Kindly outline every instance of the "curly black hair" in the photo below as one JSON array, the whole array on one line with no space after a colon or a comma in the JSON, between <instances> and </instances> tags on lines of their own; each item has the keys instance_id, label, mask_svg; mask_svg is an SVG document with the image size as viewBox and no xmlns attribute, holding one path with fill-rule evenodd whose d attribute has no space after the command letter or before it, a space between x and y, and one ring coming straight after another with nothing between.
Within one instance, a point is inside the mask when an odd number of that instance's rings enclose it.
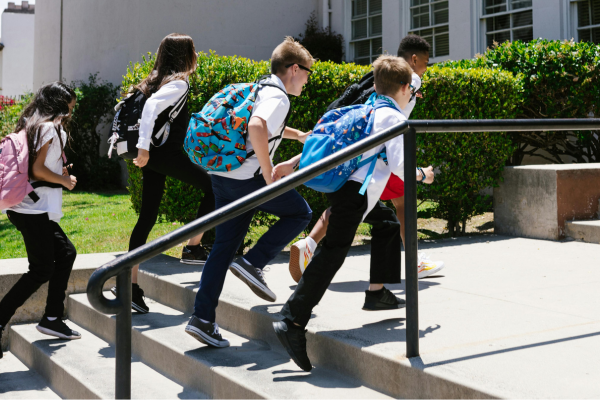
<instances>
[{"instance_id":1,"label":"curly black hair","mask_svg":"<svg viewBox=\"0 0 600 400\"><path fill-rule=\"evenodd\" d=\"M426 40L419 36L414 34L410 34L403 38L399 46L397 55L404 58L406 57L410 57L414 54L419 53L429 53L431 48L430 44Z\"/></svg>"}]
</instances>

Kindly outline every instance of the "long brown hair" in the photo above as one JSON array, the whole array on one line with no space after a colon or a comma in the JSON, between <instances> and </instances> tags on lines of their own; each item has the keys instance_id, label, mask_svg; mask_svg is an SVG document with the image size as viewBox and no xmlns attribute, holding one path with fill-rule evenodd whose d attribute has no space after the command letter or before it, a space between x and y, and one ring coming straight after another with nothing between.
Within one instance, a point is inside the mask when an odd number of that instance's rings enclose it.
<instances>
[{"instance_id":1,"label":"long brown hair","mask_svg":"<svg viewBox=\"0 0 600 400\"><path fill-rule=\"evenodd\" d=\"M70 117L70 113L69 104L76 99L76 94L73 89L61 82L53 82L40 88L29 105L23 111L18 121L15 131L18 132L22 130L26 130L29 152L29 171L32 172L32 166L37 158L37 147L40 142L40 138L42 130L42 124L52 122L58 135L62 151L65 146L61 133L62 126L66 125Z\"/></svg>"},{"instance_id":2,"label":"long brown hair","mask_svg":"<svg viewBox=\"0 0 600 400\"><path fill-rule=\"evenodd\" d=\"M161 42L157 52L156 59L152 72L139 84L134 88L139 90L148 97L164 85L175 80L185 80L189 75L195 71L197 64L197 55L193 41L191 37L187 35L176 33L172 33L164 38Z\"/></svg>"}]
</instances>

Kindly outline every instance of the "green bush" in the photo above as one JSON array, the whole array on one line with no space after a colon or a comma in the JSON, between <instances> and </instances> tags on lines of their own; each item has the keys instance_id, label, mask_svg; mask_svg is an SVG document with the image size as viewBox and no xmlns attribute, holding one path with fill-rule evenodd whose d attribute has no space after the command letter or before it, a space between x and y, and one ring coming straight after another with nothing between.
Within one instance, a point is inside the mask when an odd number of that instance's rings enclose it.
<instances>
[{"instance_id":1,"label":"green bush","mask_svg":"<svg viewBox=\"0 0 600 400\"><path fill-rule=\"evenodd\" d=\"M458 223L463 222L462 232L464 232L467 220L489 208L490 199L480 193L483 189L497 185L507 158L513 153L514 147L509 135L505 133L420 133L417 137L417 163L421 166L433 165L439 172L433 185L419 185L420 198L437 200L437 206L433 211L433 216L447 220L449 232L454 236L461 233ZM520 75L514 76L509 72L484 68L468 69L459 67L451 68L434 66L429 68L423 79L424 97L418 101L410 119L506 119L515 117L521 105L522 81Z\"/></svg>"},{"instance_id":2,"label":"green bush","mask_svg":"<svg viewBox=\"0 0 600 400\"><path fill-rule=\"evenodd\" d=\"M16 101L14 105L5 106L0 109L0 139L4 138L7 134L13 133L23 109L31 100L32 94L28 94L23 96L20 100Z\"/></svg>"}]
</instances>

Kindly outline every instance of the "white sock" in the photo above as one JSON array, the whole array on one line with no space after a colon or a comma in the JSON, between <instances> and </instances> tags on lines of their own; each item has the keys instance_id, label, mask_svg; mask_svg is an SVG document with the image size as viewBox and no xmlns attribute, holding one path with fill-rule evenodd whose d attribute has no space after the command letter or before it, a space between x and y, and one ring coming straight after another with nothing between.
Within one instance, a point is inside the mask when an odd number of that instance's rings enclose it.
<instances>
[{"instance_id":1,"label":"white sock","mask_svg":"<svg viewBox=\"0 0 600 400\"><path fill-rule=\"evenodd\" d=\"M53 321L57 319L57 317L46 317L49 321Z\"/></svg>"},{"instance_id":2,"label":"white sock","mask_svg":"<svg viewBox=\"0 0 600 400\"><path fill-rule=\"evenodd\" d=\"M316 248L317 248L317 244L312 237L308 236L306 239L307 244L312 254L313 252L313 255Z\"/></svg>"},{"instance_id":3,"label":"white sock","mask_svg":"<svg viewBox=\"0 0 600 400\"><path fill-rule=\"evenodd\" d=\"M246 259L243 257L241 258L247 263L251 265L253 264L251 263Z\"/></svg>"},{"instance_id":4,"label":"white sock","mask_svg":"<svg viewBox=\"0 0 600 400\"><path fill-rule=\"evenodd\" d=\"M205 323L209 323L211 322L201 319L200 320L201 322Z\"/></svg>"}]
</instances>

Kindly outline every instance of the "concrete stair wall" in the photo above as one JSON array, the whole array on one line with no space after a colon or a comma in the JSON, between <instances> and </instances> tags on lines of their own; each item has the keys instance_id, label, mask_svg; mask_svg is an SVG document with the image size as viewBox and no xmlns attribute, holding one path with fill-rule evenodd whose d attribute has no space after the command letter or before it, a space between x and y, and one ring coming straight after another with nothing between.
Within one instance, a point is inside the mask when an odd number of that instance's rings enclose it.
<instances>
[{"instance_id":1,"label":"concrete stair wall","mask_svg":"<svg viewBox=\"0 0 600 400\"><path fill-rule=\"evenodd\" d=\"M598 211L596 215L598 219L588 220L582 220L566 221L565 226L567 236L577 240L589 243L593 243L600 244L600 199L598 202Z\"/></svg>"}]
</instances>

